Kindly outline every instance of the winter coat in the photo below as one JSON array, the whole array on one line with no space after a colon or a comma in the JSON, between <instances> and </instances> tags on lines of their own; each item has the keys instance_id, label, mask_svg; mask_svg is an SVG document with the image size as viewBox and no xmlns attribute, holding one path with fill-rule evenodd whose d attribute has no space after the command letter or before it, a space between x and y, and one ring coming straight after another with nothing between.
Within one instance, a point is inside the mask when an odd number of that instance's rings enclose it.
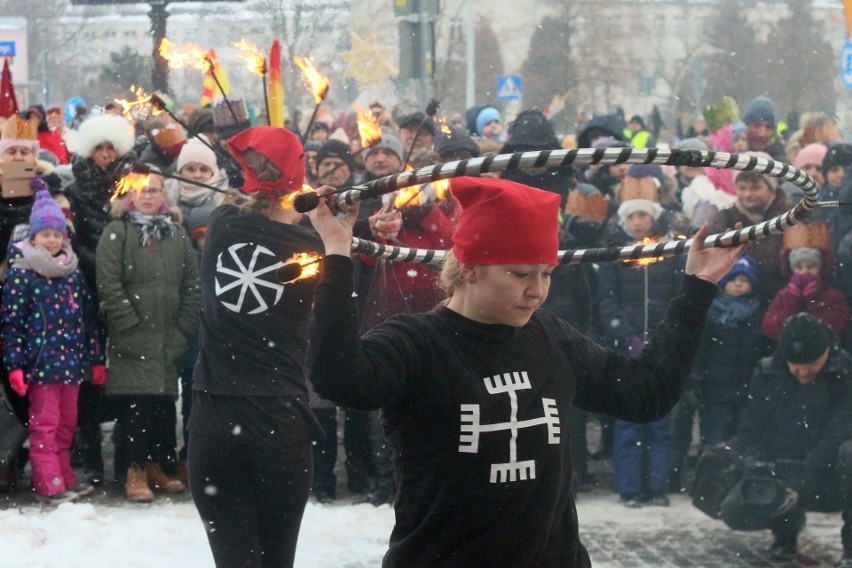
<instances>
[{"instance_id":1,"label":"winter coat","mask_svg":"<svg viewBox=\"0 0 852 568\"><path fill-rule=\"evenodd\" d=\"M668 258L642 266L620 263L602 263L598 269L598 296L601 324L606 336L624 353L628 337L644 338L646 330L649 336L662 320L670 302L680 288L683 275L683 258ZM622 231L620 236L614 240L617 245L625 246L634 241Z\"/></svg>"},{"instance_id":2,"label":"winter coat","mask_svg":"<svg viewBox=\"0 0 852 568\"><path fill-rule=\"evenodd\" d=\"M750 377L758 360L771 354L772 345L768 338L762 334L760 329L763 313L755 294L735 297L720 292L709 310L700 348L693 367L692 380L699 391L702 403L714 405L732 405L742 408L746 405ZM751 313L741 318L725 319L737 307L745 309L751 303L755 304Z\"/></svg>"},{"instance_id":3,"label":"winter coat","mask_svg":"<svg viewBox=\"0 0 852 568\"><path fill-rule=\"evenodd\" d=\"M778 292L766 312L762 325L763 332L774 341L778 341L783 323L792 315L802 312L813 314L838 334L842 335L849 323L849 308L845 295L836 289L821 284L819 290L805 298L800 297L795 295L786 287Z\"/></svg>"},{"instance_id":4,"label":"winter coat","mask_svg":"<svg viewBox=\"0 0 852 568\"><path fill-rule=\"evenodd\" d=\"M757 291L762 300L768 303L786 283L781 266L781 252L783 241L781 235L774 235L754 241L749 244L749 254L753 256L757 262L758 278L758 287ZM721 232L727 229L733 229L739 221L746 227L753 225L753 221L734 204L734 206L721 210L716 217L712 226L713 232ZM761 217L764 221L787 212L791 207L782 189L778 188L775 199Z\"/></svg>"},{"instance_id":5,"label":"winter coat","mask_svg":"<svg viewBox=\"0 0 852 568\"><path fill-rule=\"evenodd\" d=\"M72 244L79 258L80 265L90 289L97 294L96 283L96 251L103 228L113 220L110 212L110 198L115 189L115 183L123 176L125 167L136 160L132 152L117 159L104 169L96 165L92 159L75 156L72 161L72 170L75 181L67 188L66 193L70 202L72 218L76 231Z\"/></svg>"},{"instance_id":6,"label":"winter coat","mask_svg":"<svg viewBox=\"0 0 852 568\"><path fill-rule=\"evenodd\" d=\"M806 469L818 470L832 464L842 443L852 437L852 355L836 345L831 347L827 361L812 383L803 385L790 373L783 358L777 350L773 356L762 359L755 369L750 386L748 406L744 412L735 443L743 455L762 460L805 460Z\"/></svg>"},{"instance_id":7,"label":"winter coat","mask_svg":"<svg viewBox=\"0 0 852 568\"><path fill-rule=\"evenodd\" d=\"M34 270L17 268L13 266L3 287L2 321L3 325L3 358L6 371L23 369L26 382L30 384L65 384L76 385L91 379L91 366L104 364L103 338L96 317L96 307L79 267L67 276L48 278ZM10 259L12 263L25 256L21 249L14 245Z\"/></svg>"},{"instance_id":8,"label":"winter coat","mask_svg":"<svg viewBox=\"0 0 852 568\"><path fill-rule=\"evenodd\" d=\"M139 228L123 217L106 226L97 248L97 280L101 307L105 315L108 333L109 377L107 392L112 395L143 394L160 394L177 395L178 378L186 348L186 337L196 332L200 306L196 257L184 228L175 223L175 235L153 242L153 247L141 245Z\"/></svg>"}]
</instances>

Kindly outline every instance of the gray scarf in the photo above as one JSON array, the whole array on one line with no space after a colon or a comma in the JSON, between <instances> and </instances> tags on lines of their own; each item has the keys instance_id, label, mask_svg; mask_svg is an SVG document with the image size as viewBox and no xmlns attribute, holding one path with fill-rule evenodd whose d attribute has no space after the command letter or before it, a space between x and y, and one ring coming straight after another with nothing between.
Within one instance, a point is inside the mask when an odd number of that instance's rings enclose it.
<instances>
[{"instance_id":1,"label":"gray scarf","mask_svg":"<svg viewBox=\"0 0 852 568\"><path fill-rule=\"evenodd\" d=\"M23 256L11 259L11 266L18 269L34 271L46 278L67 277L77 269L79 259L72 249L68 240L64 241L60 253L56 256L52 256L46 249L34 246L30 241L25 240L13 245L23 252Z\"/></svg>"},{"instance_id":2,"label":"gray scarf","mask_svg":"<svg viewBox=\"0 0 852 568\"><path fill-rule=\"evenodd\" d=\"M140 241L143 246L154 247L154 241L161 241L165 238L171 237L175 235L175 224L170 214L145 215L135 210L128 213L128 219L140 231Z\"/></svg>"}]
</instances>

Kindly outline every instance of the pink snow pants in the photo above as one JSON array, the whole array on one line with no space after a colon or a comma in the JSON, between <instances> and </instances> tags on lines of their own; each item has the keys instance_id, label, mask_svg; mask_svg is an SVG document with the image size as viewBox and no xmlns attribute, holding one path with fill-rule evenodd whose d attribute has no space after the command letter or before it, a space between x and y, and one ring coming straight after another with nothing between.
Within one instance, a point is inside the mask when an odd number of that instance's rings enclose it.
<instances>
[{"instance_id":1,"label":"pink snow pants","mask_svg":"<svg viewBox=\"0 0 852 568\"><path fill-rule=\"evenodd\" d=\"M77 482L70 464L70 449L75 431L77 419L79 385L56 384L44 385L31 385L28 390L30 404L29 415L30 455L33 485L38 494L47 496L66 492L68 487L76 486Z\"/></svg>"}]
</instances>

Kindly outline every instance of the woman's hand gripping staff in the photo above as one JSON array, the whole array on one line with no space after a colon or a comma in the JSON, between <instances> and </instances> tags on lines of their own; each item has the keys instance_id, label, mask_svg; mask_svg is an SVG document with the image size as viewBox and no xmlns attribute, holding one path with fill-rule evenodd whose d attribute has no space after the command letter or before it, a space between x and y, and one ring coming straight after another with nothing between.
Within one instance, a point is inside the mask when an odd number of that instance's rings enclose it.
<instances>
[{"instance_id":1,"label":"woman's hand gripping staff","mask_svg":"<svg viewBox=\"0 0 852 568\"><path fill-rule=\"evenodd\" d=\"M342 216L338 217L329 207L328 200L322 197L335 191L332 186L323 186L315 190L320 196L319 205L313 210L309 212L309 217L315 229L323 241L326 256L335 254L348 257L351 253L353 227L357 217L360 204L348 208Z\"/></svg>"},{"instance_id":2,"label":"woman's hand gripping staff","mask_svg":"<svg viewBox=\"0 0 852 568\"><path fill-rule=\"evenodd\" d=\"M708 224L704 224L694 236L688 253L685 271L687 275L692 275L715 284L726 274L727 274L742 254L747 244L743 243L732 247L705 247L704 242L706 238L710 233L710 228ZM742 229L742 224L738 223L736 229Z\"/></svg>"}]
</instances>

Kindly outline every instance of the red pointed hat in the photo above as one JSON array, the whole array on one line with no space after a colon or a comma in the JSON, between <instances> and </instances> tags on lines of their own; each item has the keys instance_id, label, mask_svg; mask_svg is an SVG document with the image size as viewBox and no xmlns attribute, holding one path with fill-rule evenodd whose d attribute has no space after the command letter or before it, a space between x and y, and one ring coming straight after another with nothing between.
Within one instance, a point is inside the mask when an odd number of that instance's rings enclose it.
<instances>
[{"instance_id":1,"label":"red pointed hat","mask_svg":"<svg viewBox=\"0 0 852 568\"><path fill-rule=\"evenodd\" d=\"M227 144L231 152L244 170L245 182L241 190L247 193L262 191L267 193L274 198L301 189L304 183L305 169L305 154L300 140L291 132L282 128L269 126L259 126L246 129L229 139ZM253 148L273 163L282 173L275 181L260 180L246 163L245 155L248 148Z\"/></svg>"},{"instance_id":2,"label":"red pointed hat","mask_svg":"<svg viewBox=\"0 0 852 568\"><path fill-rule=\"evenodd\" d=\"M502 179L461 177L452 179L451 190L463 208L453 238L453 252L461 263L494 265L503 264L558 264L558 215L560 203L560 195Z\"/></svg>"}]
</instances>

